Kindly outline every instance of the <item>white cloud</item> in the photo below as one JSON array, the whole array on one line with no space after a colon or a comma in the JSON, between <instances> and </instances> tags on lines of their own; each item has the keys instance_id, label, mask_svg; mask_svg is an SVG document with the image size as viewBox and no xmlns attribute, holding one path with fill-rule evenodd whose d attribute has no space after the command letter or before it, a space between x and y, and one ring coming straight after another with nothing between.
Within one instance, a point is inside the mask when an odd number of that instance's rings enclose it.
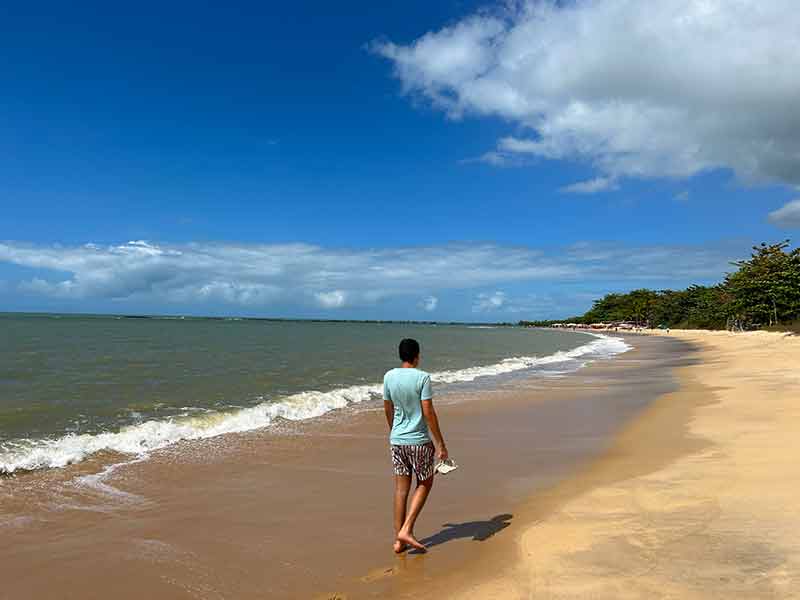
<instances>
[{"instance_id":1,"label":"white cloud","mask_svg":"<svg viewBox=\"0 0 800 600\"><path fill-rule=\"evenodd\" d=\"M372 50L390 60L405 92L423 97L455 119L470 115L501 117L519 128L521 136L504 138L483 159L494 164L507 164L511 157L523 155L553 159L582 159L594 165L602 179L624 177L688 177L705 170L728 167L744 180L800 184L800 76L800 13L794 0L648 0L577 0L569 2L523 0L501 3L493 13L484 11L403 45L384 41L372 44Z\"/></svg>"},{"instance_id":2,"label":"white cloud","mask_svg":"<svg viewBox=\"0 0 800 600\"><path fill-rule=\"evenodd\" d=\"M566 193L587 194L591 194L609 190L617 189L616 181L612 178L608 177L597 177L592 179L580 182L577 182L562 188L561 191Z\"/></svg>"},{"instance_id":3,"label":"white cloud","mask_svg":"<svg viewBox=\"0 0 800 600\"><path fill-rule=\"evenodd\" d=\"M501 309L506 302L506 294L501 291L496 291L492 293L481 293L477 295L473 304L472 312L492 312Z\"/></svg>"},{"instance_id":4,"label":"white cloud","mask_svg":"<svg viewBox=\"0 0 800 600\"><path fill-rule=\"evenodd\" d=\"M770 212L768 218L770 222L780 227L787 228L800 228L800 197L788 203L779 209Z\"/></svg>"},{"instance_id":5,"label":"white cloud","mask_svg":"<svg viewBox=\"0 0 800 600\"><path fill-rule=\"evenodd\" d=\"M506 154L494 151L489 151L475 159L467 159L460 162L464 163L481 162L495 166L501 167L510 166L517 166L522 163L517 158Z\"/></svg>"},{"instance_id":6,"label":"white cloud","mask_svg":"<svg viewBox=\"0 0 800 600\"><path fill-rule=\"evenodd\" d=\"M27 293L74 299L97 298L116 300L153 298L176 303L219 302L249 306L288 301L326 308L375 303L385 298L411 295L413 289L464 289L505 281L540 280L570 276L576 272L574 266L558 263L536 249L501 247L489 244L453 245L413 249L419 260L409 264L407 248L353 250L323 248L306 244L247 245L241 244L197 244L169 245L135 241L115 246L86 245L77 247L37 246L14 243L0 244L0 261L32 268L42 272L20 284L19 289Z\"/></svg>"},{"instance_id":7,"label":"white cloud","mask_svg":"<svg viewBox=\"0 0 800 600\"><path fill-rule=\"evenodd\" d=\"M438 305L439 299L435 296L429 296L424 298L423 298L419 305L422 309L428 312L435 311Z\"/></svg>"},{"instance_id":8,"label":"white cloud","mask_svg":"<svg viewBox=\"0 0 800 600\"><path fill-rule=\"evenodd\" d=\"M555 295L548 293L527 293L511 295L501 290L490 293L479 293L474 298L472 309L472 313L504 313L515 317L533 317L563 312L576 303L582 306L602 296L604 294L588 294L584 292L562 290Z\"/></svg>"},{"instance_id":9,"label":"white cloud","mask_svg":"<svg viewBox=\"0 0 800 600\"><path fill-rule=\"evenodd\" d=\"M489 151L482 155L479 160L486 163L498 166L502 166L506 164L507 160L502 154L493 151Z\"/></svg>"},{"instance_id":10,"label":"white cloud","mask_svg":"<svg viewBox=\"0 0 800 600\"><path fill-rule=\"evenodd\" d=\"M617 244L582 243L559 249L501 246L490 244L457 244L409 248L341 249L302 244L161 244L139 241L119 245L47 246L16 243L0 243L0 263L9 263L30 269L34 272L10 283L19 293L75 300L148 301L179 305L220 304L255 307L282 303L327 309L373 305L393 298L410 297L422 289L428 293L420 305L424 310L437 310L440 294L449 290L483 290L518 282L531 282L636 281L673 281L688 283L721 277L743 248L718 245L690 246L625 246ZM481 297L478 305L487 309L510 305L501 291Z\"/></svg>"},{"instance_id":11,"label":"white cloud","mask_svg":"<svg viewBox=\"0 0 800 600\"><path fill-rule=\"evenodd\" d=\"M324 308L339 308L345 305L346 299L346 293L340 289L327 292L319 292L315 294L315 296L320 306Z\"/></svg>"}]
</instances>

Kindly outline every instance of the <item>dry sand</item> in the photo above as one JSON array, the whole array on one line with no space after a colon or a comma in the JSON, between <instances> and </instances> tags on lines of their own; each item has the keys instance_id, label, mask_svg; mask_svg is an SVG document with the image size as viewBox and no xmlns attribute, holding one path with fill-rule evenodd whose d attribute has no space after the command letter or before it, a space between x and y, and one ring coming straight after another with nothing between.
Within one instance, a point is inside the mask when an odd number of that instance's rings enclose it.
<instances>
[{"instance_id":1,"label":"dry sand","mask_svg":"<svg viewBox=\"0 0 800 600\"><path fill-rule=\"evenodd\" d=\"M618 436L609 452L577 476L531 498L519 512L520 527L507 567L498 573L481 569L478 563L464 576L439 583L447 598L650 598L800 598L800 338L768 333L741 334L673 331L670 336L701 346L700 362L679 369L680 389L659 399Z\"/></svg>"},{"instance_id":2,"label":"dry sand","mask_svg":"<svg viewBox=\"0 0 800 600\"><path fill-rule=\"evenodd\" d=\"M417 530L434 545L429 555L391 555L390 487L383 415L379 408L308 422L281 434L261 432L175 446L143 462L119 468L93 487L79 477L101 469L90 461L77 467L0 482L0 598L358 598L365 597L540 598L800 598L800 439L800 339L773 334L718 334L674 331L668 339L632 336L637 349L614 360L597 363L561 380L514 380L501 389L457 393L439 407L451 451L462 463L462 469L437 484Z\"/></svg>"}]
</instances>

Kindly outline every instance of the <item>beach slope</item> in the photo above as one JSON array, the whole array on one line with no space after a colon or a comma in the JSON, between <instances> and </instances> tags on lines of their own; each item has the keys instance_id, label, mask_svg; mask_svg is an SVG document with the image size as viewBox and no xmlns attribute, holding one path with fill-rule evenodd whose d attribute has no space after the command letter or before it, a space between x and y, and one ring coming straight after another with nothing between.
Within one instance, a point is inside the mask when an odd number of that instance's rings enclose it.
<instances>
[{"instance_id":1,"label":"beach slope","mask_svg":"<svg viewBox=\"0 0 800 600\"><path fill-rule=\"evenodd\" d=\"M487 574L459 587L454 596L482 598L796 598L800 593L800 475L797 465L800 449L800 338L766 333L671 332L675 336L700 346L699 362L679 369L680 389L659 399L619 435L609 452L579 475L530 500L521 515L528 523L518 537L517 557L502 574Z\"/></svg>"}]
</instances>

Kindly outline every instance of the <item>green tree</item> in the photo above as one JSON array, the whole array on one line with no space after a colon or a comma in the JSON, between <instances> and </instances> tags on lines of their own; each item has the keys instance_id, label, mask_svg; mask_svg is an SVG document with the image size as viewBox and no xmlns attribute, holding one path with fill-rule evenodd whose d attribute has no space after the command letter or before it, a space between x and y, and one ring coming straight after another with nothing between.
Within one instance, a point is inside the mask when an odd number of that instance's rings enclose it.
<instances>
[{"instance_id":1,"label":"green tree","mask_svg":"<svg viewBox=\"0 0 800 600\"><path fill-rule=\"evenodd\" d=\"M781 325L800 319L800 248L789 250L789 240L775 244L754 246L751 258L733 263L737 270L727 275L723 283L712 286L693 285L684 290L660 290L637 289L627 293L611 293L594 302L592 308L581 317L570 318L566 321L583 323L632 321L642 325L688 328L721 329L733 322L745 327ZM544 325L551 322L537 322Z\"/></svg>"},{"instance_id":2,"label":"green tree","mask_svg":"<svg viewBox=\"0 0 800 600\"><path fill-rule=\"evenodd\" d=\"M731 297L731 316L744 322L756 325L775 325L789 322L800 318L800 248L786 252L789 245L789 240L775 244L754 246L751 258L733 263L738 267L737 271L727 276L724 284Z\"/></svg>"}]
</instances>

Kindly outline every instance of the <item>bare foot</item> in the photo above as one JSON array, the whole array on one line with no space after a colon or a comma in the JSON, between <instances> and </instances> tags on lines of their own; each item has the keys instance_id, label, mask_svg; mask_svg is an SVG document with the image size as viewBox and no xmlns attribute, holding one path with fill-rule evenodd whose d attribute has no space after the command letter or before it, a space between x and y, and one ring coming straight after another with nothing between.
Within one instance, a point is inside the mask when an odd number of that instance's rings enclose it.
<instances>
[{"instance_id":1,"label":"bare foot","mask_svg":"<svg viewBox=\"0 0 800 600\"><path fill-rule=\"evenodd\" d=\"M401 543L406 544L415 548L422 551L427 551L427 548L414 537L412 533L401 531L397 533L397 541Z\"/></svg>"},{"instance_id":2,"label":"bare foot","mask_svg":"<svg viewBox=\"0 0 800 600\"><path fill-rule=\"evenodd\" d=\"M393 545L394 552L397 554L401 554L403 552L407 549L407 545L404 543L398 540L396 540Z\"/></svg>"}]
</instances>

